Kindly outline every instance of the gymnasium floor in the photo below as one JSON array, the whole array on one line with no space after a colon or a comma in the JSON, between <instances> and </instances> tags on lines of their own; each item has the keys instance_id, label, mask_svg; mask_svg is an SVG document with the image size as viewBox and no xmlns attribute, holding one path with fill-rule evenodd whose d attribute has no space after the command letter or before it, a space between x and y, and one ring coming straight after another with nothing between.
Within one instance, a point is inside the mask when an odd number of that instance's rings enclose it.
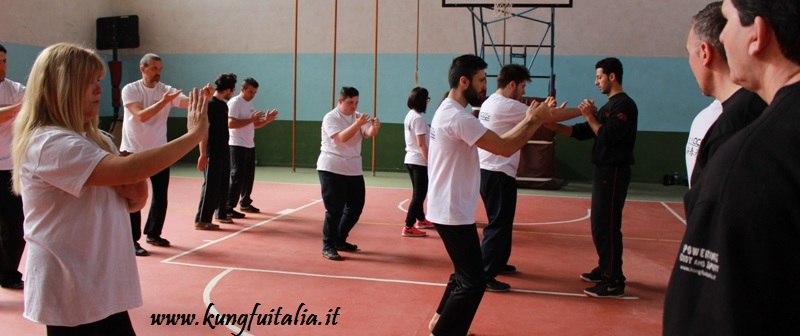
<instances>
[{"instance_id":1,"label":"gymnasium floor","mask_svg":"<svg viewBox=\"0 0 800 336\"><path fill-rule=\"evenodd\" d=\"M364 173L368 189L364 213L348 240L360 246L360 252L343 254L344 262L329 261L320 256L323 209L316 172L312 169L258 168L253 204L262 209L262 214L251 214L233 224L221 224L221 231L197 231L192 228L203 177L190 165L173 166L170 190L170 204L163 236L173 242L171 247L156 247L142 243L152 255L137 258L145 306L129 311L138 335L429 335L427 324L435 310L452 267L435 230L428 230L429 237L413 238L399 236L411 190L407 174L378 172L376 176ZM471 329L478 335L660 335L664 292L684 228L682 198L685 187L633 183L623 215L624 267L628 279L625 299L600 299L584 297L582 290L590 285L580 281L577 275L594 267L597 259L590 235L588 215L590 184L572 182L562 191L543 191L520 189L511 261L521 272L497 278L512 285L511 293L486 293ZM23 298L21 291L0 290L0 329L7 335L45 335L44 327L22 318ZM487 220L481 205L476 215L480 227ZM162 314L172 314L171 326Z\"/></svg>"}]
</instances>

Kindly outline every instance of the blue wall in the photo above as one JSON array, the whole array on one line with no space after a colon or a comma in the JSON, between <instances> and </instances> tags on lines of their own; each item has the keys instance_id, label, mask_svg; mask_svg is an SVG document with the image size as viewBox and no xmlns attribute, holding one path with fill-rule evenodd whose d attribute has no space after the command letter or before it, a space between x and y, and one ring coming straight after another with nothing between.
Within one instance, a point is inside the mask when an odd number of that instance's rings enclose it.
<instances>
[{"instance_id":1,"label":"blue wall","mask_svg":"<svg viewBox=\"0 0 800 336\"><path fill-rule=\"evenodd\" d=\"M687 132L694 115L709 103L710 99L701 95L685 58L641 57L621 57L625 70L623 80L625 89L640 106L640 131ZM277 108L281 113L279 120L292 120L294 80L293 75L293 54L204 54L200 55L162 54L164 61L163 82L185 90L212 82L220 72L234 72L241 78L252 77L259 81L260 87L255 103L258 109ZM405 103L409 90L415 86L422 86L430 89L433 105L447 89L447 70L454 55L427 54L419 56L418 84L414 82L415 67L415 54L380 54L378 58L377 115L384 123L401 123L407 110ZM297 87L297 120L318 121L332 106L332 54L303 54L298 56ZM575 106L584 98L593 99L602 105L606 99L594 85L594 65L600 56L555 56L555 65L557 97L559 101L568 100L570 106ZM342 85L355 86L360 92L359 112L373 114L373 54L341 54L337 56L336 81L336 93ZM24 83L33 61L42 47L7 44L9 63L8 78ZM122 86L140 78L138 62L141 55L121 55L123 74ZM104 90L100 115L107 116L112 114L109 76L103 79ZM528 88L528 96L542 96L546 94L547 83L543 80L535 80ZM499 66L493 56L488 56L489 74L496 73ZM539 59L533 69L533 73L547 73L546 64ZM497 87L493 78L489 78L489 94ZM185 116L185 112L177 109L170 113L174 116ZM107 60L113 58L108 54L101 54Z\"/></svg>"}]
</instances>

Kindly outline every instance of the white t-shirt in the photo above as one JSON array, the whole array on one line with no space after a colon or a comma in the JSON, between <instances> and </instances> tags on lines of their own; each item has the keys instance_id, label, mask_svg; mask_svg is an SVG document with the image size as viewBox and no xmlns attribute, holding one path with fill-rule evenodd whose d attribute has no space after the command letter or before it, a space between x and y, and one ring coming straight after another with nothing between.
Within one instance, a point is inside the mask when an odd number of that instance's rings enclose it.
<instances>
[{"instance_id":1,"label":"white t-shirt","mask_svg":"<svg viewBox=\"0 0 800 336\"><path fill-rule=\"evenodd\" d=\"M252 122L242 128L229 128L229 145L235 146L239 146L247 148L254 148L255 146L254 140L255 128ZM253 103L244 99L239 94L228 101L228 108L229 106L228 116L237 119L249 119L256 110Z\"/></svg>"},{"instance_id":2,"label":"white t-shirt","mask_svg":"<svg viewBox=\"0 0 800 336\"><path fill-rule=\"evenodd\" d=\"M143 110L144 109L155 104L163 98L164 93L176 90L170 86L157 81L155 88L147 88L141 79L125 86L121 92L124 109L124 118L122 130L122 136L120 148L122 151L137 152L153 148L167 143L167 122L171 108L180 106L180 101L186 97L183 93L170 102L146 122L141 122L127 107L128 104L139 102Z\"/></svg>"},{"instance_id":3,"label":"white t-shirt","mask_svg":"<svg viewBox=\"0 0 800 336\"><path fill-rule=\"evenodd\" d=\"M331 138L336 134L348 128L354 123L356 118L360 113L356 112L349 116L340 113L337 107L332 110L326 114L323 120L321 128L321 142L320 155L317 162L317 170L330 172L347 176L359 176L363 174L361 151L361 143L365 133L370 128L370 122L361 126L360 132L356 132L352 138L346 142L339 142Z\"/></svg>"},{"instance_id":4,"label":"white t-shirt","mask_svg":"<svg viewBox=\"0 0 800 336\"><path fill-rule=\"evenodd\" d=\"M428 139L429 127L425 119L422 114L412 109L407 113L404 122L404 133L406 146L405 148L406 154L404 160L404 164L411 164L421 166L427 166L427 162L423 156L417 138L418 135L425 135L426 144L429 143Z\"/></svg>"},{"instance_id":5,"label":"white t-shirt","mask_svg":"<svg viewBox=\"0 0 800 336\"><path fill-rule=\"evenodd\" d=\"M24 236L27 242L24 300L24 316L32 321L49 325L72 326L98 321L110 315L131 309L142 305L138 271L133 250L132 234L126 200L109 187L83 186L101 159L110 154L82 135L56 127L46 127L34 135L21 163L21 184L24 215Z\"/></svg>"},{"instance_id":6,"label":"white t-shirt","mask_svg":"<svg viewBox=\"0 0 800 336\"><path fill-rule=\"evenodd\" d=\"M508 98L500 94L494 92L481 106L478 119L487 129L491 130L499 135L503 134L510 130L525 118L528 106L516 100ZM519 150L509 157L504 157L479 148L480 168L491 171L502 172L511 177L516 179L520 158Z\"/></svg>"},{"instance_id":7,"label":"white t-shirt","mask_svg":"<svg viewBox=\"0 0 800 336\"><path fill-rule=\"evenodd\" d=\"M431 125L428 169L429 181L428 196L428 210L427 219L434 223L446 225L468 225L476 223L474 218L478 200L480 181L480 174L478 153L475 143L484 135L487 130L476 118L455 100L446 98L436 111Z\"/></svg>"},{"instance_id":8,"label":"white t-shirt","mask_svg":"<svg viewBox=\"0 0 800 336\"><path fill-rule=\"evenodd\" d=\"M691 178L701 143L708 130L721 114L723 109L721 102L718 100L714 100L710 105L697 114L692 123L686 147L686 159L687 175L689 180L689 184L691 187Z\"/></svg>"},{"instance_id":9,"label":"white t-shirt","mask_svg":"<svg viewBox=\"0 0 800 336\"><path fill-rule=\"evenodd\" d=\"M9 171L13 169L13 163L11 159L11 150L13 138L13 125L14 117L0 124L0 170L5 170ZM23 98L25 93L25 87L19 83L6 79L0 82L0 108L16 104L20 102Z\"/></svg>"}]
</instances>

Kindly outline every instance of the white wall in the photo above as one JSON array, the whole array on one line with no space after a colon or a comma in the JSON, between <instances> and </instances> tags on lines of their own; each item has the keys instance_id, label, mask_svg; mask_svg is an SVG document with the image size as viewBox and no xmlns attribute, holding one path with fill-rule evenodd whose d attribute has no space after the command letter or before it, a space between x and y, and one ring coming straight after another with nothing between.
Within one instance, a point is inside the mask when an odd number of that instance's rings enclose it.
<instances>
[{"instance_id":1,"label":"white wall","mask_svg":"<svg viewBox=\"0 0 800 336\"><path fill-rule=\"evenodd\" d=\"M0 13L0 42L7 42L30 45L45 46L60 42L70 42L79 44L89 47L95 47L96 18L111 15L107 14L112 11L112 1L106 0L82 0L78 1L62 0L0 0L2 3Z\"/></svg>"},{"instance_id":2,"label":"white wall","mask_svg":"<svg viewBox=\"0 0 800 336\"><path fill-rule=\"evenodd\" d=\"M66 40L94 47L95 21L98 17L134 14L139 16L141 49L120 52L140 54L149 51L167 54L293 53L294 47L295 0L249 0L227 1L195 0L79 0L4 0L0 14L0 41L43 46ZM556 10L556 53L563 55L606 55L631 56L682 57L691 16L704 6L707 1L689 0L656 1L652 0L574 0L574 8ZM452 54L472 52L472 26L469 12L463 8L442 8L440 0L420 0L420 54ZM417 0L379 0L379 53L415 53L416 44ZM338 0L337 53L372 53L374 48L375 0ZM298 48L301 53L330 53L333 49L334 0L299 0L299 39ZM520 43L539 38L538 25L514 18L506 23L506 43ZM500 43L503 30L502 23L491 25L493 34ZM549 11L540 8L532 16L549 19Z\"/></svg>"}]
</instances>

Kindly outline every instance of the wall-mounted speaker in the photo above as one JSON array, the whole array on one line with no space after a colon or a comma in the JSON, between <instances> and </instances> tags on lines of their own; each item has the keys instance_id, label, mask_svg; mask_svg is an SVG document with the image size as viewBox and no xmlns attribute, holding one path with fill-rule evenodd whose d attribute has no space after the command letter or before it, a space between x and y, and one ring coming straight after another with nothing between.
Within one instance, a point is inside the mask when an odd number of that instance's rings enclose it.
<instances>
[{"instance_id":1,"label":"wall-mounted speaker","mask_svg":"<svg viewBox=\"0 0 800 336\"><path fill-rule=\"evenodd\" d=\"M96 22L96 48L99 50L119 49L138 48L139 44L138 15L129 15L127 16L119 16L98 18Z\"/></svg>"}]
</instances>

